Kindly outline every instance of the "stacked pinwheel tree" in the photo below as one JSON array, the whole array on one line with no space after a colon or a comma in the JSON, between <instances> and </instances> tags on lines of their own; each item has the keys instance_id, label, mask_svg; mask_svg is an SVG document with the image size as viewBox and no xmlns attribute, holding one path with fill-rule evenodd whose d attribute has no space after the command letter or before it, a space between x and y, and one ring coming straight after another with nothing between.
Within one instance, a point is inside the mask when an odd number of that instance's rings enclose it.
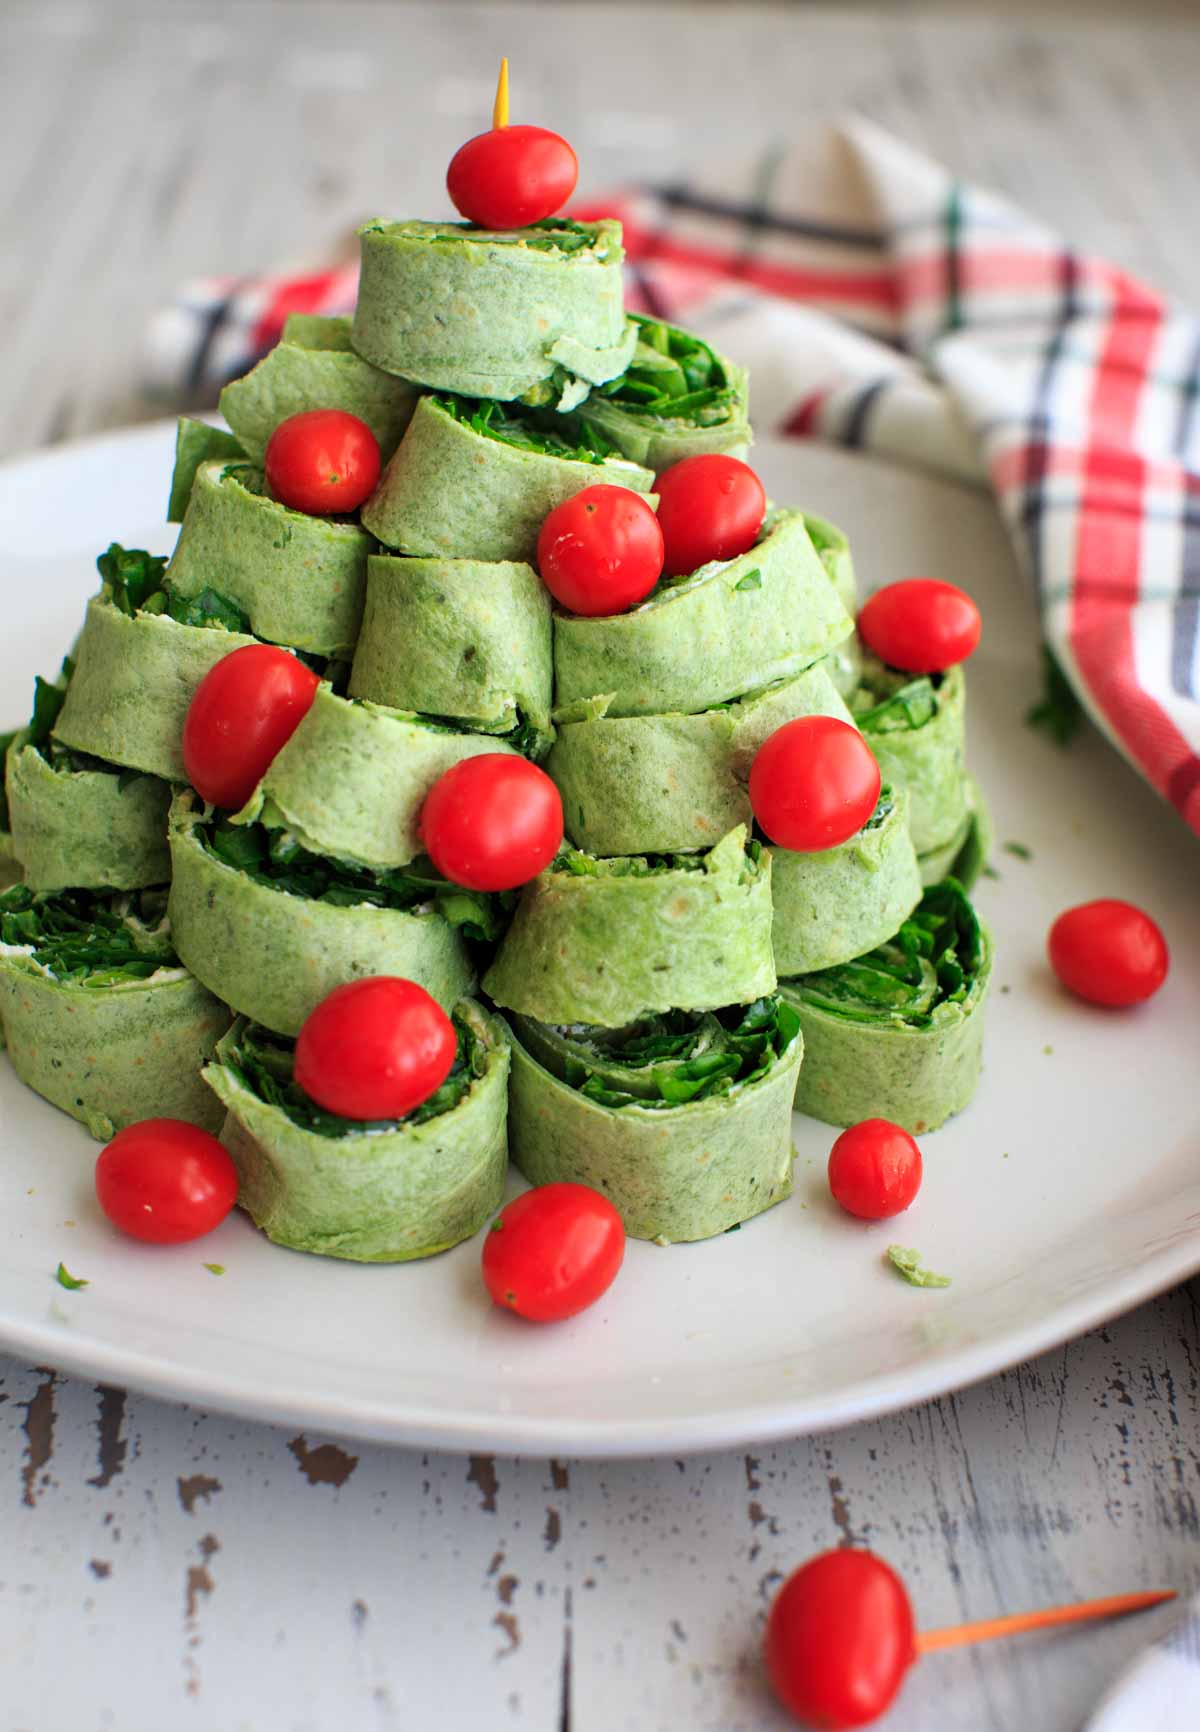
<instances>
[{"instance_id":1,"label":"stacked pinwheel tree","mask_svg":"<svg viewBox=\"0 0 1200 1732\"><path fill-rule=\"evenodd\" d=\"M17 1074L100 1137L149 1116L173 1116L219 1132L238 1169L241 1203L274 1241L367 1261L420 1257L470 1237L497 1209L509 1154L530 1181L579 1180L607 1194L632 1235L668 1242L719 1234L790 1192L793 1105L837 1125L879 1115L924 1132L967 1104L977 1077L990 945L965 896L986 847L982 805L964 766L964 672L888 665L859 642L851 550L839 529L793 504L759 506L736 552L704 541L703 490L750 478L747 377L696 335L623 311L620 225L552 217L510 228L416 221L366 224L355 318L291 317L273 351L221 397L229 432L182 420L168 515L182 526L170 561L110 546L76 646L7 752L8 828L23 881L0 895L0 1012ZM453 1038L435 1086L403 1112L354 1110L368 1095L306 1089L296 1039L335 990L381 977L415 983L451 1017ZM615 525L662 502L659 566L641 595L606 610L594 602L622 562L618 536L586 606L563 606L563 570L604 529L617 492ZM849 836L773 819L848 735L876 778ZM561 797L561 823L532 865L503 882L472 869L471 841L521 836L529 778L512 764L541 765ZM287 459L350 426L378 479L348 505L347 474L320 475L310 498ZM441 814L467 850L462 869L441 839ZM245 782L245 742L270 746Z\"/></svg>"}]
</instances>

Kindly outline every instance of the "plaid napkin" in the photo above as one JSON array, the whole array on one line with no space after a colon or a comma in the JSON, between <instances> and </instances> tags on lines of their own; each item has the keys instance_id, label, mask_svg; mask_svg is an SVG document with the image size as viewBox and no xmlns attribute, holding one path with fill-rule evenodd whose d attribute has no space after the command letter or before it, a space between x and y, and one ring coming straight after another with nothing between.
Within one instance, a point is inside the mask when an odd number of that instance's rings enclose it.
<instances>
[{"instance_id":1,"label":"plaid napkin","mask_svg":"<svg viewBox=\"0 0 1200 1732\"><path fill-rule=\"evenodd\" d=\"M1009 203L963 183L879 130L858 123L676 187L635 190L573 214L617 214L625 222L631 306L695 328L752 370L754 421L759 432L828 439L992 486L1039 600L1047 642L1091 718L1195 831L1200 823L1200 322L1111 264L1081 256ZM201 397L243 371L274 341L288 312L346 312L354 305L355 266L242 280L216 278L193 284L153 324L148 351L152 385Z\"/></svg>"}]
</instances>

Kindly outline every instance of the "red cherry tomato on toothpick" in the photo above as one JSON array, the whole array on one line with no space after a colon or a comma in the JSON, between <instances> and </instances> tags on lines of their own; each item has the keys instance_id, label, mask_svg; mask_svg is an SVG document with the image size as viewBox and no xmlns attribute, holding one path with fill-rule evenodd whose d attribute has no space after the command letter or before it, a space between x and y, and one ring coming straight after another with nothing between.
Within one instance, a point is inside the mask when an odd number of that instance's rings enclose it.
<instances>
[{"instance_id":1,"label":"red cherry tomato on toothpick","mask_svg":"<svg viewBox=\"0 0 1200 1732\"><path fill-rule=\"evenodd\" d=\"M507 754L486 753L460 762L442 775L427 795L421 811L420 828L425 848L437 870L453 882L480 891L502 891L524 884L550 864L563 840L563 814L560 794L550 776L528 760Z\"/></svg>"},{"instance_id":2,"label":"red cherry tomato on toothpick","mask_svg":"<svg viewBox=\"0 0 1200 1732\"><path fill-rule=\"evenodd\" d=\"M726 561L749 551L757 542L766 510L766 496L761 482L749 465L732 457L714 453L685 458L665 471L655 484L659 495L658 517L665 544L664 572L668 577L689 573L714 560Z\"/></svg>"},{"instance_id":3,"label":"red cherry tomato on toothpick","mask_svg":"<svg viewBox=\"0 0 1200 1732\"><path fill-rule=\"evenodd\" d=\"M339 409L312 409L292 416L278 424L267 443L264 466L269 491L276 500L295 510L315 515L344 514L357 510L373 492L381 469L381 451L373 431L358 417Z\"/></svg>"},{"instance_id":4,"label":"red cherry tomato on toothpick","mask_svg":"<svg viewBox=\"0 0 1200 1732\"><path fill-rule=\"evenodd\" d=\"M765 1634L765 1661L772 1686L781 1703L806 1724L827 1729L860 1727L877 1718L892 1704L908 1669L916 1658L916 1634L912 1608L902 1580L883 1560L866 1550L845 1548L822 1553L794 1572L778 1591L770 1609Z\"/></svg>"},{"instance_id":5,"label":"red cherry tomato on toothpick","mask_svg":"<svg viewBox=\"0 0 1200 1732\"><path fill-rule=\"evenodd\" d=\"M494 1303L535 1322L556 1321L575 1315L596 1301L611 1285L624 1258L625 1234L621 1217L611 1202L600 1193L582 1184L559 1182L533 1188L514 1199L500 1213L485 1236L482 1254L482 1278Z\"/></svg>"},{"instance_id":6,"label":"red cherry tomato on toothpick","mask_svg":"<svg viewBox=\"0 0 1200 1732\"><path fill-rule=\"evenodd\" d=\"M508 125L508 62L502 61L491 131L473 137L456 152L447 171L447 191L461 215L481 228L498 230L523 227L544 220L559 210L575 189L579 166L573 148L558 134L532 125Z\"/></svg>"},{"instance_id":7,"label":"red cherry tomato on toothpick","mask_svg":"<svg viewBox=\"0 0 1200 1732\"><path fill-rule=\"evenodd\" d=\"M308 1015L295 1044L294 1080L318 1105L339 1116L362 1120L401 1119L439 1089L453 1065L458 1041L450 1018L424 989L408 979L377 975L345 984L332 992Z\"/></svg>"},{"instance_id":8,"label":"red cherry tomato on toothpick","mask_svg":"<svg viewBox=\"0 0 1200 1732\"><path fill-rule=\"evenodd\" d=\"M1048 936L1048 955L1052 966L1061 983L1080 998L1105 1007L1127 1007L1146 1000L1162 986L1168 971L1170 953L1160 927L1138 907L1117 899L1100 899L1068 909L1055 920Z\"/></svg>"},{"instance_id":9,"label":"red cherry tomato on toothpick","mask_svg":"<svg viewBox=\"0 0 1200 1732\"><path fill-rule=\"evenodd\" d=\"M537 546L537 564L544 583L561 606L580 616L616 615L640 601L654 588L663 569L663 533L653 509L643 496L621 486L596 483L553 508L542 523Z\"/></svg>"},{"instance_id":10,"label":"red cherry tomato on toothpick","mask_svg":"<svg viewBox=\"0 0 1200 1732\"><path fill-rule=\"evenodd\" d=\"M922 1181L922 1157L915 1139L900 1126L881 1118L871 1118L847 1128L834 1143L828 1163L828 1180L832 1196L848 1213L866 1220L886 1219L907 1209L916 1197Z\"/></svg>"},{"instance_id":11,"label":"red cherry tomato on toothpick","mask_svg":"<svg viewBox=\"0 0 1200 1732\"><path fill-rule=\"evenodd\" d=\"M885 586L866 601L858 617L858 630L864 642L882 661L898 669L916 674L939 673L967 659L978 645L981 629L980 613L971 598L954 585L937 579L911 579Z\"/></svg>"},{"instance_id":12,"label":"red cherry tomato on toothpick","mask_svg":"<svg viewBox=\"0 0 1200 1732\"><path fill-rule=\"evenodd\" d=\"M859 731L839 718L809 715L786 723L767 739L754 758L749 777L749 795L755 818L770 840L782 848L799 852L819 852L839 845L860 830L875 809L881 788L880 769Z\"/></svg>"},{"instance_id":13,"label":"red cherry tomato on toothpick","mask_svg":"<svg viewBox=\"0 0 1200 1732\"><path fill-rule=\"evenodd\" d=\"M95 1172L96 1195L102 1211L114 1226L132 1237L151 1243L180 1243L208 1234L230 1213L238 1197L238 1175L230 1155L213 1135L187 1122L169 1118L149 1118L118 1131L97 1158Z\"/></svg>"},{"instance_id":14,"label":"red cherry tomato on toothpick","mask_svg":"<svg viewBox=\"0 0 1200 1732\"><path fill-rule=\"evenodd\" d=\"M288 651L269 644L245 645L222 658L202 679L192 699L184 723L182 749L187 777L202 798L216 806L234 809L244 806L269 766L310 708L319 682L318 676Z\"/></svg>"}]
</instances>

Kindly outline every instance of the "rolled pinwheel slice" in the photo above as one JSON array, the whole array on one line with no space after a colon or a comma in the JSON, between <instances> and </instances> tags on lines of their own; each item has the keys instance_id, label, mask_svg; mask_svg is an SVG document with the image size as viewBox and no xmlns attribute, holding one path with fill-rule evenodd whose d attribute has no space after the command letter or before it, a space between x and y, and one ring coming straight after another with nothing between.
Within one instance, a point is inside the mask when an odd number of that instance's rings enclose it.
<instances>
[{"instance_id":1,"label":"rolled pinwheel slice","mask_svg":"<svg viewBox=\"0 0 1200 1732\"><path fill-rule=\"evenodd\" d=\"M462 927L475 937L496 935L489 899L437 880L435 875L391 873L377 878L305 852L290 834L265 831L262 826L237 827L207 811L189 789L178 794L172 807L170 836L173 871L169 905L173 943L186 966L234 1010L279 1033L294 1036L316 1005L336 987L372 974L391 974L416 981L448 1011L472 986L474 970L463 941Z\"/></svg>"},{"instance_id":2,"label":"rolled pinwheel slice","mask_svg":"<svg viewBox=\"0 0 1200 1732\"><path fill-rule=\"evenodd\" d=\"M76 665L53 734L63 745L114 764L180 783L187 779L182 754L182 730L191 699L204 675L228 653L258 640L238 630L225 629L216 618L206 627L181 624L166 613L126 612L103 594L90 600L76 653Z\"/></svg>"},{"instance_id":3,"label":"rolled pinwheel slice","mask_svg":"<svg viewBox=\"0 0 1200 1732\"><path fill-rule=\"evenodd\" d=\"M967 812L959 828L949 842L918 857L923 883L927 886L941 882L945 877L954 877L969 894L986 865L993 841L993 830L989 811L978 783L968 772L965 779Z\"/></svg>"},{"instance_id":4,"label":"rolled pinwheel slice","mask_svg":"<svg viewBox=\"0 0 1200 1732\"><path fill-rule=\"evenodd\" d=\"M122 770L70 750L50 738L38 747L25 730L16 736L6 758L6 785L14 855L20 863L25 885L41 893L71 887L129 890L165 883L171 874L165 826L172 792L167 782L137 770Z\"/></svg>"},{"instance_id":5,"label":"rolled pinwheel slice","mask_svg":"<svg viewBox=\"0 0 1200 1732\"><path fill-rule=\"evenodd\" d=\"M21 880L22 871L15 857L11 832L11 824L4 781L0 777L0 892ZM6 762L8 752L17 736L17 731L0 734L0 755Z\"/></svg>"},{"instance_id":6,"label":"rolled pinwheel slice","mask_svg":"<svg viewBox=\"0 0 1200 1732\"><path fill-rule=\"evenodd\" d=\"M395 708L457 718L483 733L508 733L526 721L539 737L539 749L550 743L553 673L550 596L534 569L525 563L373 556L368 562L366 602L349 684L350 694Z\"/></svg>"},{"instance_id":7,"label":"rolled pinwheel slice","mask_svg":"<svg viewBox=\"0 0 1200 1732\"><path fill-rule=\"evenodd\" d=\"M653 486L653 472L609 453L609 446L561 434L543 425L544 418L493 403L445 396L422 397L408 429L361 514L363 524L383 545L409 555L495 561L533 561L540 526L550 510L594 483L616 484L647 494Z\"/></svg>"},{"instance_id":8,"label":"rolled pinwheel slice","mask_svg":"<svg viewBox=\"0 0 1200 1732\"><path fill-rule=\"evenodd\" d=\"M581 224L559 216L525 228L492 232L457 223L373 221L361 228L361 275L351 337L356 352L376 367L423 385L464 395L508 401L543 387L546 399L567 410L593 387L619 376L629 364L637 339L636 327L625 319L623 307L621 224L611 220Z\"/></svg>"},{"instance_id":9,"label":"rolled pinwheel slice","mask_svg":"<svg viewBox=\"0 0 1200 1732\"><path fill-rule=\"evenodd\" d=\"M872 816L859 832L837 847L805 854L772 847L773 941L776 966L782 978L849 961L892 935L918 904L922 893L921 875L907 824L907 795L884 785Z\"/></svg>"},{"instance_id":10,"label":"rolled pinwheel slice","mask_svg":"<svg viewBox=\"0 0 1200 1732\"><path fill-rule=\"evenodd\" d=\"M398 1262L434 1255L476 1234L500 1205L507 1162L506 1126L509 1041L503 1022L467 998L453 1010L459 1045L452 1070L438 1091L404 1120L367 1123L339 1118L320 1109L293 1081L293 1043L239 1019L203 1074L229 1113L221 1136L240 1173L239 1203L272 1241L293 1249L364 1262Z\"/></svg>"},{"instance_id":11,"label":"rolled pinwheel slice","mask_svg":"<svg viewBox=\"0 0 1200 1732\"><path fill-rule=\"evenodd\" d=\"M247 455L240 441L231 433L190 417L180 417L177 424L175 457L167 513L167 522L182 523L198 470L202 464L210 462L245 461Z\"/></svg>"},{"instance_id":12,"label":"rolled pinwheel slice","mask_svg":"<svg viewBox=\"0 0 1200 1732\"><path fill-rule=\"evenodd\" d=\"M860 686L850 705L886 780L909 791L910 801L910 830L917 853L923 855L962 840L969 815L965 753L965 679L961 665L939 675L913 677L885 667L873 654L864 657Z\"/></svg>"},{"instance_id":13,"label":"rolled pinwheel slice","mask_svg":"<svg viewBox=\"0 0 1200 1732\"><path fill-rule=\"evenodd\" d=\"M771 879L769 858L739 825L706 854L599 859L571 850L524 888L512 923L483 982L483 990L499 1005L550 1024L592 1023L610 1028L670 1009L700 1010L753 1000L774 991L776 978L771 948Z\"/></svg>"},{"instance_id":14,"label":"rolled pinwheel slice","mask_svg":"<svg viewBox=\"0 0 1200 1732\"><path fill-rule=\"evenodd\" d=\"M848 538L836 525L811 513L805 513L805 524L814 547L833 582L844 608L852 620L857 616L857 581ZM848 700L859 684L862 664L862 645L856 632L851 632L829 653L828 662L830 677L838 692Z\"/></svg>"},{"instance_id":15,"label":"rolled pinwheel slice","mask_svg":"<svg viewBox=\"0 0 1200 1732\"><path fill-rule=\"evenodd\" d=\"M745 457L753 440L748 417L748 379L745 371L712 349L703 339L659 320L633 313L639 341L628 367L620 376L593 390L571 419L582 433L599 434L624 456L659 473L688 456L713 452Z\"/></svg>"},{"instance_id":16,"label":"rolled pinwheel slice","mask_svg":"<svg viewBox=\"0 0 1200 1732\"><path fill-rule=\"evenodd\" d=\"M561 721L546 767L562 794L566 832L576 847L599 856L681 852L709 847L736 825L753 822L746 781L756 751L776 729L799 716L822 714L850 722L849 712L830 682L824 660L801 673L724 706L694 714L609 717L606 697L582 704L580 720Z\"/></svg>"},{"instance_id":17,"label":"rolled pinwheel slice","mask_svg":"<svg viewBox=\"0 0 1200 1732\"><path fill-rule=\"evenodd\" d=\"M336 695L327 683L322 683L301 723L272 762L253 797L233 819L236 824L261 823L270 829L287 830L305 850L378 872L407 865L423 851L417 823L426 793L445 771L463 759L487 753L515 751L507 739L457 730L446 722Z\"/></svg>"},{"instance_id":18,"label":"rolled pinwheel slice","mask_svg":"<svg viewBox=\"0 0 1200 1732\"><path fill-rule=\"evenodd\" d=\"M707 564L684 578L664 581L643 603L623 614L596 617L556 614L554 636L557 716L567 715L582 700L608 696L608 714L615 717L701 711L801 672L851 634L853 626L809 538L802 513L778 509L768 514L758 545L737 559Z\"/></svg>"},{"instance_id":19,"label":"rolled pinwheel slice","mask_svg":"<svg viewBox=\"0 0 1200 1732\"><path fill-rule=\"evenodd\" d=\"M267 496L261 472L245 462L203 463L197 471L178 540L165 576L165 586L176 596L193 599L212 586L244 612L251 631L260 638L324 656L346 656L354 647L362 615L367 558L375 543L356 523L294 511Z\"/></svg>"},{"instance_id":20,"label":"rolled pinwheel slice","mask_svg":"<svg viewBox=\"0 0 1200 1732\"><path fill-rule=\"evenodd\" d=\"M219 409L252 461L261 467L268 442L278 424L292 415L314 409L338 409L354 415L373 431L385 461L394 451L413 412L418 394L412 385L378 369L353 351L350 339L350 319L292 315L284 324L281 339L249 373L225 386L219 398Z\"/></svg>"},{"instance_id":21,"label":"rolled pinwheel slice","mask_svg":"<svg viewBox=\"0 0 1200 1732\"><path fill-rule=\"evenodd\" d=\"M166 890L131 895L73 890L42 896L18 885L0 895L0 1013L9 1055L19 1078L40 1095L87 1126L99 1140L145 1117L177 1117L216 1132L222 1116L199 1074L230 1022L230 1013L178 963L165 918Z\"/></svg>"},{"instance_id":22,"label":"rolled pinwheel slice","mask_svg":"<svg viewBox=\"0 0 1200 1732\"><path fill-rule=\"evenodd\" d=\"M918 1135L935 1129L968 1104L974 1092L980 1070L984 1005L993 959L993 943L958 882L949 879L926 890L917 909L890 940L853 961L779 984L783 996L799 1014L807 1051L796 1095L796 1108L834 1125L849 1125L869 1117L884 1117Z\"/></svg>"},{"instance_id":23,"label":"rolled pinwheel slice","mask_svg":"<svg viewBox=\"0 0 1200 1732\"><path fill-rule=\"evenodd\" d=\"M618 1028L554 1027L514 1015L509 1133L512 1156L519 1169L534 1185L568 1180L600 1190L619 1209L627 1234L665 1244L707 1238L756 1215L789 1195L792 1188L791 1106L804 1050L797 1015L776 996L712 1013L672 1012Z\"/></svg>"}]
</instances>

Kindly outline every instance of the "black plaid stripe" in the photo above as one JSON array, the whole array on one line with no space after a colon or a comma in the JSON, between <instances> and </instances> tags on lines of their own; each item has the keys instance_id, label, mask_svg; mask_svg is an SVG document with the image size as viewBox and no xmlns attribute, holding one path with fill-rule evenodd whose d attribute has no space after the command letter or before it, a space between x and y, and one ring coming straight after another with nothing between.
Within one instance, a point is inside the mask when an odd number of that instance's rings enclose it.
<instances>
[{"instance_id":1,"label":"black plaid stripe","mask_svg":"<svg viewBox=\"0 0 1200 1732\"><path fill-rule=\"evenodd\" d=\"M1052 424L1050 410L1057 375L1065 350L1067 332L1078 311L1079 264L1075 253L1066 250L1059 259L1059 311L1046 343L1034 397L1033 413L1030 419L1028 452L1022 484L1023 499L1020 517L1037 594L1041 601L1044 570L1042 529L1044 519L1046 486L1050 463Z\"/></svg>"}]
</instances>

